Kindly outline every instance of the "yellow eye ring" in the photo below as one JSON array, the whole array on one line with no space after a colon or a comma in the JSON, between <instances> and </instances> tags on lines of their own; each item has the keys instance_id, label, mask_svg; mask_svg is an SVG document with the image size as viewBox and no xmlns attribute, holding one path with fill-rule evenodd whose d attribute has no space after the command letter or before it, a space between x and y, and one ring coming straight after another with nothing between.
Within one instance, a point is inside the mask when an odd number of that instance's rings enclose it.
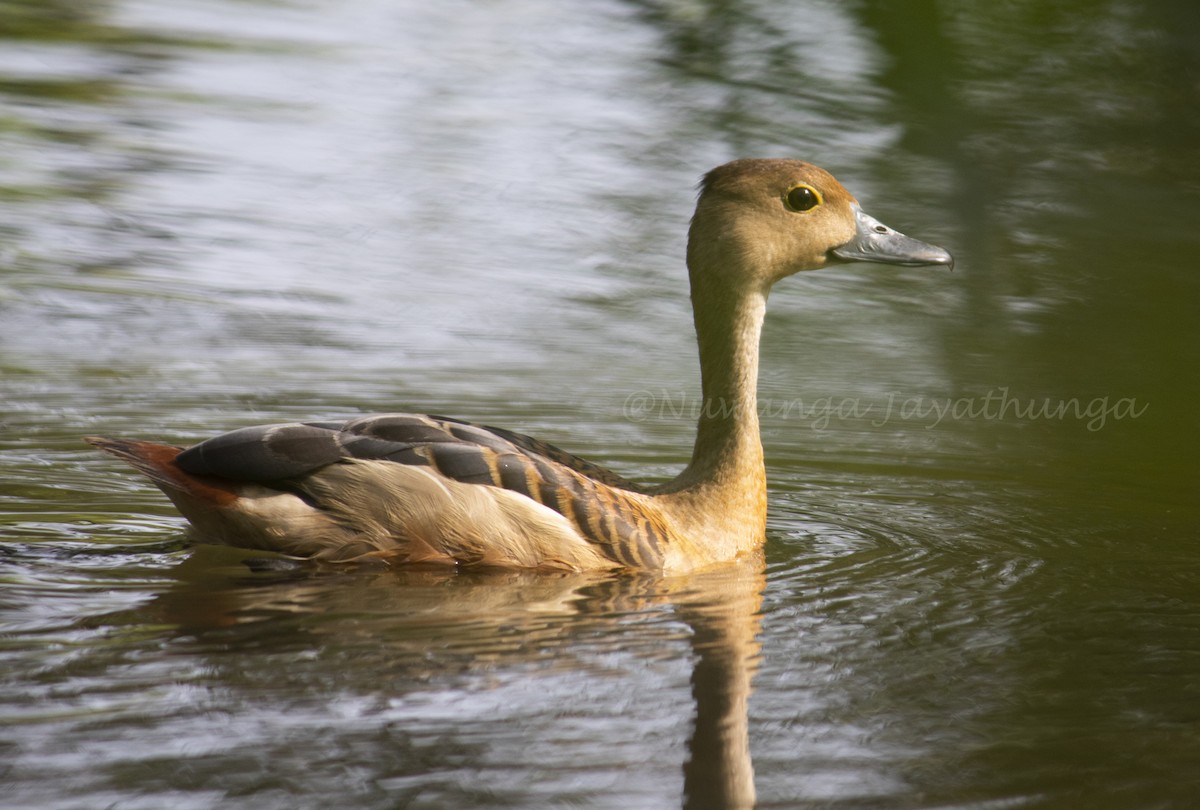
<instances>
[{"instance_id":1,"label":"yellow eye ring","mask_svg":"<svg viewBox=\"0 0 1200 810\"><path fill-rule=\"evenodd\" d=\"M804 212L821 205L823 201L820 192L810 185L804 184L798 184L787 191L783 197L786 207L790 210L796 212Z\"/></svg>"}]
</instances>

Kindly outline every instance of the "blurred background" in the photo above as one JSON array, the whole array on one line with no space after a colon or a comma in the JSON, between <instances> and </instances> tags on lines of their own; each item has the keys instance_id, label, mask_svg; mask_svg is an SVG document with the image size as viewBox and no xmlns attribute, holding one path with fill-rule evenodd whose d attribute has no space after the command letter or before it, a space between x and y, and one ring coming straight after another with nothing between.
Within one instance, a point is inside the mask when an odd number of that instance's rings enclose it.
<instances>
[{"instance_id":1,"label":"blurred background","mask_svg":"<svg viewBox=\"0 0 1200 810\"><path fill-rule=\"evenodd\" d=\"M952 1L597 0L575 4L519 0L0 0L0 678L0 778L10 807L389 807L679 807L691 716L694 631L673 607L676 587L638 578L534 597L531 582L394 582L366 573L259 579L228 554L185 545L181 520L153 486L79 442L92 432L186 443L241 425L382 411L439 412L531 433L644 481L671 478L690 454L699 381L682 253L697 180L708 168L740 156L802 157L830 169L882 222L955 253L956 269L849 266L789 279L774 291L765 332L760 395L772 498L767 557L748 731L761 807L1186 807L1200 798L1200 439L1200 6L1183 0Z\"/></svg>"}]
</instances>

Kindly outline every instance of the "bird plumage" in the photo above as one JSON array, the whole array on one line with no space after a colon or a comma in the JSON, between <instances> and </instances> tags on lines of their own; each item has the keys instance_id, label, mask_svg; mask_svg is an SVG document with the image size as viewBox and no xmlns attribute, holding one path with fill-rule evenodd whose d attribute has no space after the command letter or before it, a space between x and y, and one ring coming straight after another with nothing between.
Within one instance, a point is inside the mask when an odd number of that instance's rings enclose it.
<instances>
[{"instance_id":1,"label":"bird plumage","mask_svg":"<svg viewBox=\"0 0 1200 810\"><path fill-rule=\"evenodd\" d=\"M798 160L743 160L720 166L704 177L689 236L688 262L701 364L704 403L691 463L677 478L660 487L647 488L549 444L518 433L444 417L389 413L339 421L298 422L241 428L185 449L144 441L91 437L87 441L137 467L167 494L205 540L336 561L382 559L395 564L422 563L577 570L616 568L683 571L731 559L760 547L765 533L766 487L756 402L759 339L770 285L791 274L846 261L953 265L948 252L903 236L863 214L856 200L826 171Z\"/></svg>"}]
</instances>

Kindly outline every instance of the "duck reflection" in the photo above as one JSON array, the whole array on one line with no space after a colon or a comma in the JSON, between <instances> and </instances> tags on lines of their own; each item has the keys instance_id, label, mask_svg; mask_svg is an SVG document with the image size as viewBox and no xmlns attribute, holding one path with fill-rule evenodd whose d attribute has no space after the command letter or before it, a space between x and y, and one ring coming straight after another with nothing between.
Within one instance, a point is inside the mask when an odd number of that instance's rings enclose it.
<instances>
[{"instance_id":1,"label":"duck reflection","mask_svg":"<svg viewBox=\"0 0 1200 810\"><path fill-rule=\"evenodd\" d=\"M754 806L755 791L749 742L748 707L752 676L758 663L761 596L766 579L761 561L695 577L693 597L675 602L683 620L691 629L695 663L690 680L695 708L695 725L688 745L690 756L684 767L684 807L690 810L704 808L746 808Z\"/></svg>"},{"instance_id":2,"label":"duck reflection","mask_svg":"<svg viewBox=\"0 0 1200 810\"><path fill-rule=\"evenodd\" d=\"M241 650L311 650L323 660L352 660L352 669L338 671L339 681L362 677L361 690L415 694L440 677L532 665L539 671L579 672L591 678L595 666L586 659L599 642L610 652L631 651L662 659L664 644L684 639L694 658L690 678L693 719L683 770L683 808L749 808L756 802L746 709L759 653L760 607L765 578L761 556L684 577L659 577L643 574L547 574L507 570L462 572L449 567L369 570L274 561L245 561L246 551L202 546L178 569L179 586L161 595L150 609L158 620L175 626L184 643L223 653ZM242 686L262 677L265 686L286 677L293 686L318 689L327 675L313 669L314 683L295 682L305 677L302 670L259 672L243 667L235 675Z\"/></svg>"}]
</instances>

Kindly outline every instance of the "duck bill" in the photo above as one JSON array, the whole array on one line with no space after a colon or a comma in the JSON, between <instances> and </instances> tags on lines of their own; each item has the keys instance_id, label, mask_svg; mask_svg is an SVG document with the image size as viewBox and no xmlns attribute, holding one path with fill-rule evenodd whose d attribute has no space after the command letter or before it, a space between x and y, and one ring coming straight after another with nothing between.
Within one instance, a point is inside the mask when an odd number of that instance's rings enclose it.
<instances>
[{"instance_id":1,"label":"duck bill","mask_svg":"<svg viewBox=\"0 0 1200 810\"><path fill-rule=\"evenodd\" d=\"M868 262L907 266L944 265L953 270L954 260L951 254L943 248L914 239L892 229L867 214L855 203L853 207L856 220L856 234L849 242L830 251L831 256L843 261Z\"/></svg>"}]
</instances>

